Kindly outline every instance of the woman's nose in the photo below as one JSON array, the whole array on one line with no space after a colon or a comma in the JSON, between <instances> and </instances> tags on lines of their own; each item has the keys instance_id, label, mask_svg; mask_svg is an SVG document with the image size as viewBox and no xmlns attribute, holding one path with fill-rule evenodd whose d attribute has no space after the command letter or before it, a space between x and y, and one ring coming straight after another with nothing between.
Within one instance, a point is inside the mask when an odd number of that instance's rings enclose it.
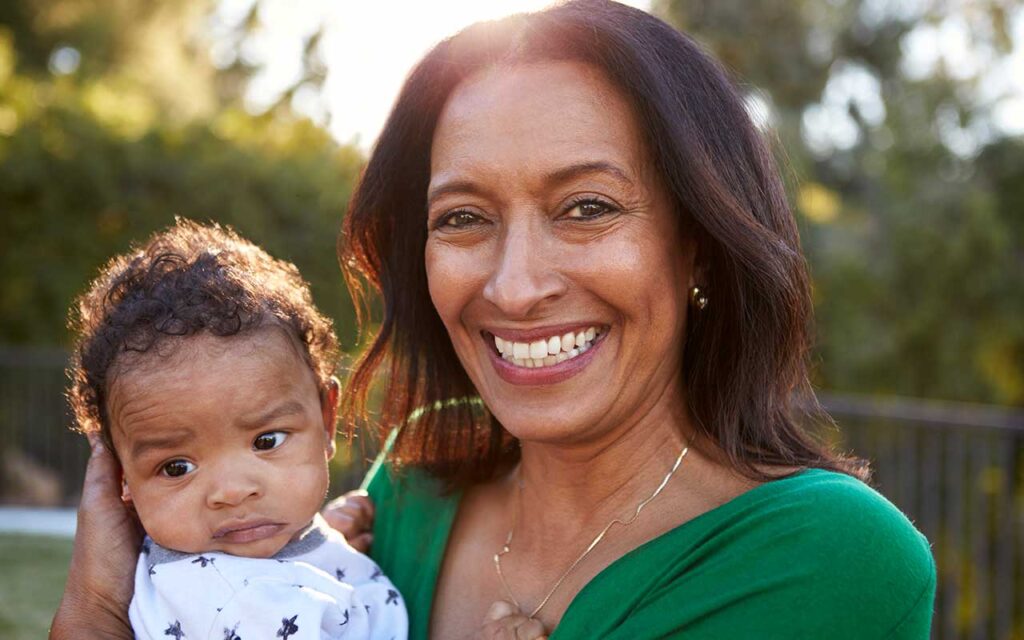
<instances>
[{"instance_id":1,"label":"woman's nose","mask_svg":"<svg viewBox=\"0 0 1024 640\"><path fill-rule=\"evenodd\" d=\"M483 297L501 310L509 318L522 318L530 316L542 302L558 298L566 291L566 281L558 266L558 253L553 241L542 229L543 223L509 225L498 248L493 270L483 290Z\"/></svg>"},{"instance_id":2,"label":"woman's nose","mask_svg":"<svg viewBox=\"0 0 1024 640\"><path fill-rule=\"evenodd\" d=\"M212 509L237 506L252 498L259 498L262 494L262 487L256 475L251 471L241 471L226 469L215 471L212 485L207 493L207 506Z\"/></svg>"}]
</instances>

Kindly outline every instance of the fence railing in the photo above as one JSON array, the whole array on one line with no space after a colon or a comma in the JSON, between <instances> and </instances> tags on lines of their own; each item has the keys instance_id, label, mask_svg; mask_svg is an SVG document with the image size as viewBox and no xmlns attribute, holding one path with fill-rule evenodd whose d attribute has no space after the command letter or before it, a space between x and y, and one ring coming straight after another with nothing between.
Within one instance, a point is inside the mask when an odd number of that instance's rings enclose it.
<instances>
[{"instance_id":1,"label":"fence railing","mask_svg":"<svg viewBox=\"0 0 1024 640\"><path fill-rule=\"evenodd\" d=\"M824 396L821 402L838 423L838 431L826 430L840 448L872 461L873 486L900 508L931 541L939 572L932 637L937 640L975 639L1024 640L1024 411L984 406L902 399ZM59 350L0 347L0 454L4 471L0 476L0 500L23 501L25 494L12 493L10 459L51 478L50 484L59 487L57 502L75 504L88 452L84 438L69 432L70 417L64 401L66 354ZM365 465L360 455L338 456L349 462L335 472L338 487L354 486Z\"/></svg>"},{"instance_id":2,"label":"fence railing","mask_svg":"<svg viewBox=\"0 0 1024 640\"><path fill-rule=\"evenodd\" d=\"M1024 638L1024 412L983 406L901 399L882 400L828 395L821 400L839 425L843 447L871 460L876 488L907 514L932 544L939 573L932 637L941 640L979 638L1004 640Z\"/></svg>"}]
</instances>

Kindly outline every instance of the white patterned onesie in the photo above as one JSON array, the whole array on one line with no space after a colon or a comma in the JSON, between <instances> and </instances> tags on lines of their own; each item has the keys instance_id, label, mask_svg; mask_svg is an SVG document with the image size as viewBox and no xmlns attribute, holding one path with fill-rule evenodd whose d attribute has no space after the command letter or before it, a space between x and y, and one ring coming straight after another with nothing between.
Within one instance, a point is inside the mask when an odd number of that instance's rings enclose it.
<instances>
[{"instance_id":1,"label":"white patterned onesie","mask_svg":"<svg viewBox=\"0 0 1024 640\"><path fill-rule=\"evenodd\" d=\"M146 538L136 568L134 596L128 612L136 638L151 640L261 640L316 640L340 638L359 639L406 640L408 625L406 608L397 590L372 560L351 548L339 533L330 528L318 515L311 526L273 557L267 559L245 558L218 552L187 554L165 549Z\"/></svg>"}]
</instances>

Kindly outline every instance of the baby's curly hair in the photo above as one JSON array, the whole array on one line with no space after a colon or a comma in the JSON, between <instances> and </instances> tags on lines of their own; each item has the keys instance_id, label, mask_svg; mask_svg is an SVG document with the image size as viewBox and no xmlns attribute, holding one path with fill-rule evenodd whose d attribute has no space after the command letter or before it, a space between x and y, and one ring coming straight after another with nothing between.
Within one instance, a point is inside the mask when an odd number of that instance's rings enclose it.
<instances>
[{"instance_id":1,"label":"baby's curly hair","mask_svg":"<svg viewBox=\"0 0 1024 640\"><path fill-rule=\"evenodd\" d=\"M293 264L273 258L266 251L238 235L233 229L177 218L175 224L126 254L113 258L72 307L69 324L77 338L68 371L70 382L68 396L80 433L99 432L110 450L114 451L105 406L115 368L122 353L145 354L168 339L188 337L204 332L221 337L234 336L266 326L279 325L300 342L306 360L322 386L334 372L339 350L331 321L315 308L308 285Z\"/></svg>"}]
</instances>

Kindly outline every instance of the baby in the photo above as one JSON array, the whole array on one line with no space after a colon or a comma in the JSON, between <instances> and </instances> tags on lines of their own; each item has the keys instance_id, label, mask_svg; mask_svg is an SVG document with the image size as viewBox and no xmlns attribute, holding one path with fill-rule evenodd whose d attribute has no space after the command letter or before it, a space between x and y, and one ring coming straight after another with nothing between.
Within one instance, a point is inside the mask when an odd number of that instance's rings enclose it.
<instances>
[{"instance_id":1,"label":"baby","mask_svg":"<svg viewBox=\"0 0 1024 640\"><path fill-rule=\"evenodd\" d=\"M406 638L408 621L402 597L371 559L355 550L317 515L328 488L328 462L335 453L335 423L339 386L332 375L338 347L329 321L313 306L309 289L293 265L277 260L230 230L181 220L134 252L112 260L77 303L73 325L77 332L70 397L80 431L98 432L123 465L123 500L134 509L147 535L138 560L129 616L137 638L234 640L262 638Z\"/></svg>"}]
</instances>

